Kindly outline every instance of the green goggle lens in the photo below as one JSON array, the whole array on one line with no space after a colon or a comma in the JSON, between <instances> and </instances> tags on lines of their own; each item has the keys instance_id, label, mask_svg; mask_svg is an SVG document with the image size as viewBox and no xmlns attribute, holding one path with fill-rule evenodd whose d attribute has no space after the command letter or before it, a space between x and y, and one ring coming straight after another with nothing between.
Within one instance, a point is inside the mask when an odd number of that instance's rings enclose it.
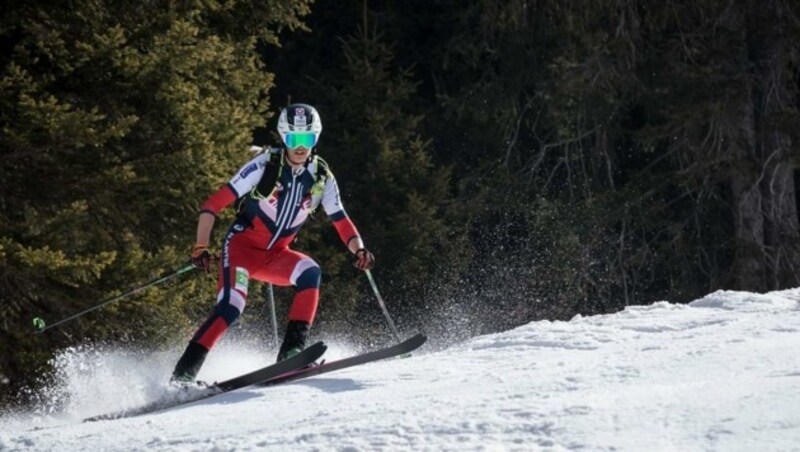
<instances>
[{"instance_id":1,"label":"green goggle lens","mask_svg":"<svg viewBox=\"0 0 800 452\"><path fill-rule=\"evenodd\" d=\"M301 146L309 149L314 147L316 143L316 135L312 132L291 132L286 135L285 142L288 148L293 149Z\"/></svg>"}]
</instances>

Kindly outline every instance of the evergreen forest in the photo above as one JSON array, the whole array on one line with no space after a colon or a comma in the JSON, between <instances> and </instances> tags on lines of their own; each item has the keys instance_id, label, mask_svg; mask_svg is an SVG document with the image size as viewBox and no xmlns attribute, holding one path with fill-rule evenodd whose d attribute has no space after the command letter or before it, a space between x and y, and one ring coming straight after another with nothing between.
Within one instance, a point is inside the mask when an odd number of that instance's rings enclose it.
<instances>
[{"instance_id":1,"label":"evergreen forest","mask_svg":"<svg viewBox=\"0 0 800 452\"><path fill-rule=\"evenodd\" d=\"M3 2L0 29L0 403L26 403L25 391L47 381L56 352L88 342L174 349L177 354L214 304L216 277L194 271L36 335L31 319L60 320L186 265L195 236L199 206L253 156L248 147L281 145L275 129L279 109L293 102L311 103L320 113L324 127L318 148L338 180L344 205L377 260L373 274L402 333L423 331L442 344L539 320L566 320L659 301L686 302L715 290L769 291L798 286L800 275L797 186L800 157L800 2L789 0L704 0L682 1L578 0L316 0L74 0ZM311 336L333 335L368 346L393 340L369 285L320 208L292 247L313 256L323 269L320 309ZM252 285L248 306L233 333L260 335L272 355L265 285ZM284 322L293 290L276 288L279 328ZM214 252L234 214L230 208L216 222Z\"/></svg>"}]
</instances>

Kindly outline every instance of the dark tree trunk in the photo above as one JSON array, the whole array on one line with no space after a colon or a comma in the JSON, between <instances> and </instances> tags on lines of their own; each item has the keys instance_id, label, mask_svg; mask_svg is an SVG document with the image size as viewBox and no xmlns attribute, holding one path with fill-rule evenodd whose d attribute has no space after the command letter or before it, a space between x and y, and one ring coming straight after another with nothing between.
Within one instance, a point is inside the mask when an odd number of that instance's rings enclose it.
<instances>
[{"instance_id":1,"label":"dark tree trunk","mask_svg":"<svg viewBox=\"0 0 800 452\"><path fill-rule=\"evenodd\" d=\"M731 184L735 226L735 250L732 289L763 291L765 282L764 223L762 212L762 195L759 189L758 177L759 159L756 152L756 132L753 117L754 109L752 97L748 91L744 97L740 111L734 113L738 116L740 127L732 132L736 138L732 140L731 149L735 162L731 176Z\"/></svg>"},{"instance_id":2,"label":"dark tree trunk","mask_svg":"<svg viewBox=\"0 0 800 452\"><path fill-rule=\"evenodd\" d=\"M776 120L781 113L794 105L796 96L790 85L787 44L781 21L782 2L776 1L760 5L748 15L749 21L747 43L752 70L747 111L743 117L742 126L745 139L740 141L747 149L737 150L740 157L746 157L737 166L743 170L735 170L732 182L737 238L734 272L736 288L750 290L774 290L796 285L800 268L800 237L795 195L794 168L792 161L792 141L790 136L779 128Z\"/></svg>"}]
</instances>

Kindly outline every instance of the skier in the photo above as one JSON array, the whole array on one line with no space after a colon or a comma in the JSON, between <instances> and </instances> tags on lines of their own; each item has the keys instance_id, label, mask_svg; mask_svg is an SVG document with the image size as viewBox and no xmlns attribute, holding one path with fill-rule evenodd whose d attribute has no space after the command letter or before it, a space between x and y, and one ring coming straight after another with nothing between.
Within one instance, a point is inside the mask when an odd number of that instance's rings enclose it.
<instances>
[{"instance_id":1,"label":"skier","mask_svg":"<svg viewBox=\"0 0 800 452\"><path fill-rule=\"evenodd\" d=\"M192 250L192 262L198 268L210 272L214 260L208 249L211 232L218 212L237 201L239 213L225 235L221 250L217 288L217 302L209 317L194 335L177 363L171 381L193 382L209 351L241 314L246 303L250 278L282 286L294 286L295 291L285 335L277 357L278 362L303 350L318 305L321 274L320 266L309 256L288 248L309 215L321 204L345 245L356 257L355 266L361 270L370 270L374 264L374 256L366 248L355 226L343 208L336 181L325 162L315 152L322 129L321 119L316 109L308 104L291 104L280 112L277 129L286 148L264 151L242 166L229 182L208 198L202 206L198 221L196 243Z\"/></svg>"}]
</instances>

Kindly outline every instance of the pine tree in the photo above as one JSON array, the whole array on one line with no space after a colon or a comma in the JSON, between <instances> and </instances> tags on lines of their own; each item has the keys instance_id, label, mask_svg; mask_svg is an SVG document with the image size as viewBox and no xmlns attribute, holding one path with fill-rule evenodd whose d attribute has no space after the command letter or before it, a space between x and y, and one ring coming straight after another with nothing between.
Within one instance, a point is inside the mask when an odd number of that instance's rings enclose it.
<instances>
[{"instance_id":1,"label":"pine tree","mask_svg":"<svg viewBox=\"0 0 800 452\"><path fill-rule=\"evenodd\" d=\"M425 302L441 296L448 281L458 275L459 254L463 252L462 239L446 221L453 207L449 202L450 170L434 165L429 143L420 133L421 116L412 113L416 88L411 70L396 67L391 48L370 18L371 14L365 2L360 13L361 25L356 31L340 40L335 64L328 63L322 76L310 69L305 70L289 84L292 101L308 101L319 109L325 123L319 152L329 162L341 188L345 208L358 226L367 245L377 258L375 273L384 294L394 304L401 323L416 324L412 310L418 313ZM332 239L315 243L314 255L323 263L323 274L335 275L324 281L320 319L354 315L357 300L373 298L361 276L352 270L349 260L342 259L341 246ZM329 225L313 226L303 234L324 234ZM373 301L359 307L375 313ZM352 314L333 314L335 310L346 310ZM359 316L359 327L364 328L364 316ZM303 237L302 242L319 239ZM402 317L406 312L410 317L404 322Z\"/></svg>"},{"instance_id":2,"label":"pine tree","mask_svg":"<svg viewBox=\"0 0 800 452\"><path fill-rule=\"evenodd\" d=\"M29 319L37 314L52 321L83 309L186 262L199 203L234 170L250 140L252 129L264 123L272 77L266 72L255 48L259 41L276 43L278 30L302 28L301 17L309 12L306 0L265 2L137 2L92 1L7 5L0 23L0 40L4 49L0 71L0 293L4 308L0 314L0 351L2 371L17 386L26 384L56 347L91 338L147 338L152 344L185 331L207 308L213 280L196 278L181 282L179 287L160 288L70 323L67 335L55 330L37 338L30 335Z\"/></svg>"}]
</instances>

